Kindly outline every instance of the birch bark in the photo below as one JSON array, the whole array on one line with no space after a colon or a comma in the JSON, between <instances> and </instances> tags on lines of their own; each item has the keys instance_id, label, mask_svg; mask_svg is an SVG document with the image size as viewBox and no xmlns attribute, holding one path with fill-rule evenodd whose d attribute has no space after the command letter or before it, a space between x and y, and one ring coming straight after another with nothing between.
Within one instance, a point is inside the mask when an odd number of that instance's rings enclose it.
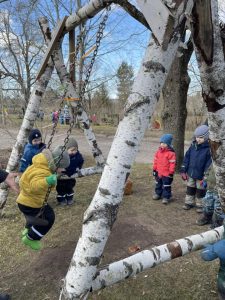
<instances>
[{"instance_id":1,"label":"birch bark","mask_svg":"<svg viewBox=\"0 0 225 300\"><path fill-rule=\"evenodd\" d=\"M94 167L85 168L81 169L76 173L73 175L69 177L60 177L61 180L66 180L68 179L81 177L94 175L97 174L101 174L103 170L103 167L98 166L94 166Z\"/></svg>"},{"instance_id":2,"label":"birch bark","mask_svg":"<svg viewBox=\"0 0 225 300\"><path fill-rule=\"evenodd\" d=\"M98 270L96 277L93 281L92 286L92 291L102 289L107 286L110 286L123 280L136 275L141 272L147 269L152 268L160 264L190 253L194 251L202 249L204 245L214 243L219 240L223 238L224 229L223 225L213 230L208 231L200 234L194 235L177 240L170 243L158 246L151 249L142 251L136 254L124 259L110 264Z\"/></svg>"},{"instance_id":3,"label":"birch bark","mask_svg":"<svg viewBox=\"0 0 225 300\"><path fill-rule=\"evenodd\" d=\"M82 126L84 131L84 134L91 148L93 156L96 162L97 166L103 166L105 162L102 152L99 147L97 143L96 138L91 128L89 119L87 115L79 101L74 101L72 105L77 111L78 119ZM56 44L58 45L57 49L52 57L57 73L62 84L66 91L67 98L79 98L73 84L67 71L64 63L61 46L61 40ZM39 18L39 23L42 29L43 33L46 32L46 28L49 28L48 21L45 17ZM45 39L49 44L50 40L47 34L45 34Z\"/></svg>"},{"instance_id":4,"label":"birch bark","mask_svg":"<svg viewBox=\"0 0 225 300\"><path fill-rule=\"evenodd\" d=\"M167 51L162 50L154 41L151 41L147 48L143 61L138 74L134 82L133 89L126 106L124 119L120 123L108 156L106 164L101 179L94 197L89 207L85 213L82 230L82 234L79 240L69 268L61 294L61 299L78 299L87 294L91 287L92 281L96 275L97 267L99 263L107 240L114 222L115 222L119 205L122 199L125 181L130 172L131 166L138 150L146 128L153 113L167 75L173 61L180 42L180 38L179 34L180 26L177 26L176 30L168 46ZM191 12L194 1L185 1L185 11L180 11L179 20L183 27L185 23L182 16Z\"/></svg>"},{"instance_id":5,"label":"birch bark","mask_svg":"<svg viewBox=\"0 0 225 300\"><path fill-rule=\"evenodd\" d=\"M15 171L19 161L20 156L22 152L28 136L31 129L32 129L38 113L41 101L47 86L52 74L54 67L53 63L49 62L44 73L43 73L41 77L36 83L31 94L30 98L24 117L21 127L17 136L16 142L12 150L7 166L6 170L9 172ZM2 183L0 191L0 216L4 206L7 200L8 192L8 186Z\"/></svg>"},{"instance_id":6,"label":"birch bark","mask_svg":"<svg viewBox=\"0 0 225 300\"><path fill-rule=\"evenodd\" d=\"M203 2L197 0L193 15L194 27L192 28L192 32L194 41L196 54L201 76L203 98L206 104L208 112L208 118L210 133L210 140L211 150L215 171L218 190L223 209L225 212L225 69L224 50L222 42L219 24L218 7L218 1L212 0L207 0ZM205 30L201 29L205 26Z\"/></svg>"}]
</instances>

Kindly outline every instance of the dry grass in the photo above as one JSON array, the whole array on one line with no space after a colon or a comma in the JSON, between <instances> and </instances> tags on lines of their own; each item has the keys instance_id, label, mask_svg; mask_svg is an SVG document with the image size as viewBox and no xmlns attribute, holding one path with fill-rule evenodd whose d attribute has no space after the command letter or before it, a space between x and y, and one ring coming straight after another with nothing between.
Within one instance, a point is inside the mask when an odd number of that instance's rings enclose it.
<instances>
[{"instance_id":1,"label":"dry grass","mask_svg":"<svg viewBox=\"0 0 225 300\"><path fill-rule=\"evenodd\" d=\"M51 195L49 202L54 207L56 215L56 221L53 228L43 241L44 248L39 252L33 252L22 245L20 241L20 234L23 227L23 217L19 212L15 203L15 196L11 194L5 210L5 217L0 220L0 239L1 243L0 252L1 267L0 272L0 291L7 291L12 295L12 299L21 300L29 300L58 299L60 281L65 275L77 241L81 231L82 217L94 194L100 177L96 176L78 179L76 195L77 202L74 206L63 208L57 207L55 203L55 194ZM174 196L175 200L169 205L165 207L158 201L151 201L152 185L152 180L149 176L150 169L148 165L136 164L133 169L131 176L134 184L134 194L124 197L117 220L105 249L102 265L128 256L128 247L137 244L143 249L164 243L196 233L207 230L207 226L200 228L194 224L197 217L195 212L186 212L181 209L185 188L182 184L180 178L175 178ZM211 299L217 299L216 290L216 272L218 267L217 262L205 263L199 257L199 253L197 252L164 264L140 274L136 278L129 279L116 285L90 295L90 299L120 300L125 299L172 299L194 299L198 300ZM92 160L88 160L87 165L92 165Z\"/></svg>"}]
</instances>

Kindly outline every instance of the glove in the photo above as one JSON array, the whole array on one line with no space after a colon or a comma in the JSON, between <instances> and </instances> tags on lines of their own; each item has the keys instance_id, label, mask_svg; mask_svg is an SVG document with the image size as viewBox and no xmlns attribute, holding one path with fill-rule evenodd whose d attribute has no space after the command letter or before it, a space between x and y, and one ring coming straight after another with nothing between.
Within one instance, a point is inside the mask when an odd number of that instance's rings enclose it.
<instances>
[{"instance_id":1,"label":"glove","mask_svg":"<svg viewBox=\"0 0 225 300\"><path fill-rule=\"evenodd\" d=\"M173 178L173 175L175 174L169 174L169 176L167 177Z\"/></svg>"},{"instance_id":2,"label":"glove","mask_svg":"<svg viewBox=\"0 0 225 300\"><path fill-rule=\"evenodd\" d=\"M46 180L48 184L48 185L52 186L50 185L56 185L57 183L57 178L56 174L52 174L54 175L51 175L47 177L46 176Z\"/></svg>"},{"instance_id":3,"label":"glove","mask_svg":"<svg viewBox=\"0 0 225 300\"><path fill-rule=\"evenodd\" d=\"M157 177L158 175L158 171L154 170L153 169L153 173L152 173L154 177Z\"/></svg>"},{"instance_id":4,"label":"glove","mask_svg":"<svg viewBox=\"0 0 225 300\"><path fill-rule=\"evenodd\" d=\"M203 179L203 180L200 181L201 188L202 186L205 190L207 187L207 181Z\"/></svg>"},{"instance_id":5,"label":"glove","mask_svg":"<svg viewBox=\"0 0 225 300\"><path fill-rule=\"evenodd\" d=\"M188 177L187 173L180 173L182 180L186 181L187 179L188 181Z\"/></svg>"},{"instance_id":6,"label":"glove","mask_svg":"<svg viewBox=\"0 0 225 300\"><path fill-rule=\"evenodd\" d=\"M224 239L212 244L205 245L205 249L201 252L201 256L203 260L207 261L211 261L217 258L222 259L220 260L225 260L225 241Z\"/></svg>"}]
</instances>

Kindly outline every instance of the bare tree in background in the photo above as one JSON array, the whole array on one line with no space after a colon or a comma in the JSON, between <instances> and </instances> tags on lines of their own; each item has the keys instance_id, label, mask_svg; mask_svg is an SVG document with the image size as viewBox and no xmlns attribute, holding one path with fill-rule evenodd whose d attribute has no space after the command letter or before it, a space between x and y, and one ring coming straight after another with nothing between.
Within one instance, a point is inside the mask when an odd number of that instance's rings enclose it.
<instances>
[{"instance_id":1,"label":"bare tree in background","mask_svg":"<svg viewBox=\"0 0 225 300\"><path fill-rule=\"evenodd\" d=\"M7 6L7 10L1 11L0 36L1 45L0 50L0 71L2 76L7 77L8 85L11 83L13 86L18 88L23 96L26 106L29 99L32 87L35 81L35 75L43 47L43 40L39 33L36 20L36 16L34 13L36 6L35 1L26 2L28 1L20 1L14 2Z\"/></svg>"}]
</instances>

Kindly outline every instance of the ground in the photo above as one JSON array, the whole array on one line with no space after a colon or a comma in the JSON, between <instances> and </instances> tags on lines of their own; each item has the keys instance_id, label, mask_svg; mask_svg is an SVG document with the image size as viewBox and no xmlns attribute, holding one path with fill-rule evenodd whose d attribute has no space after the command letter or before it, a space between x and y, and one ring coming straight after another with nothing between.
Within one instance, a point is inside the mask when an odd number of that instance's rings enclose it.
<instances>
[{"instance_id":1,"label":"ground","mask_svg":"<svg viewBox=\"0 0 225 300\"><path fill-rule=\"evenodd\" d=\"M91 177L77 179L76 204L71 207L61 208L56 205L54 192L51 195L49 201L56 213L56 222L49 234L43 240L43 249L38 252L31 251L21 244L20 237L24 222L23 217L18 210L15 201L15 195L11 193L5 209L4 218L0 219L0 262L1 266L0 273L0 290L11 294L13 300L37 300L58 299L60 287L62 280L66 273L79 236L81 232L83 214L90 202L95 192L100 176L96 175ZM199 215L194 211L183 211L182 206L185 193L185 185L177 174L175 178L173 188L174 199L167 207L159 201L153 201L151 197L153 190L153 181L150 164L136 162L133 167L131 177L133 184L133 194L129 196L124 196L117 219L105 249L101 264L102 265L130 256L129 247L138 246L141 250L165 243L207 230L208 226L200 227L194 224ZM208 263L201 261L199 251L148 270L132 278L100 291L90 294L89 299L111 300L134 299L151 299L155 300L168 299L217 299L216 286L216 274L218 267L218 261ZM3 167L9 152L1 150L0 157ZM86 166L93 165L93 159L86 157Z\"/></svg>"}]
</instances>

